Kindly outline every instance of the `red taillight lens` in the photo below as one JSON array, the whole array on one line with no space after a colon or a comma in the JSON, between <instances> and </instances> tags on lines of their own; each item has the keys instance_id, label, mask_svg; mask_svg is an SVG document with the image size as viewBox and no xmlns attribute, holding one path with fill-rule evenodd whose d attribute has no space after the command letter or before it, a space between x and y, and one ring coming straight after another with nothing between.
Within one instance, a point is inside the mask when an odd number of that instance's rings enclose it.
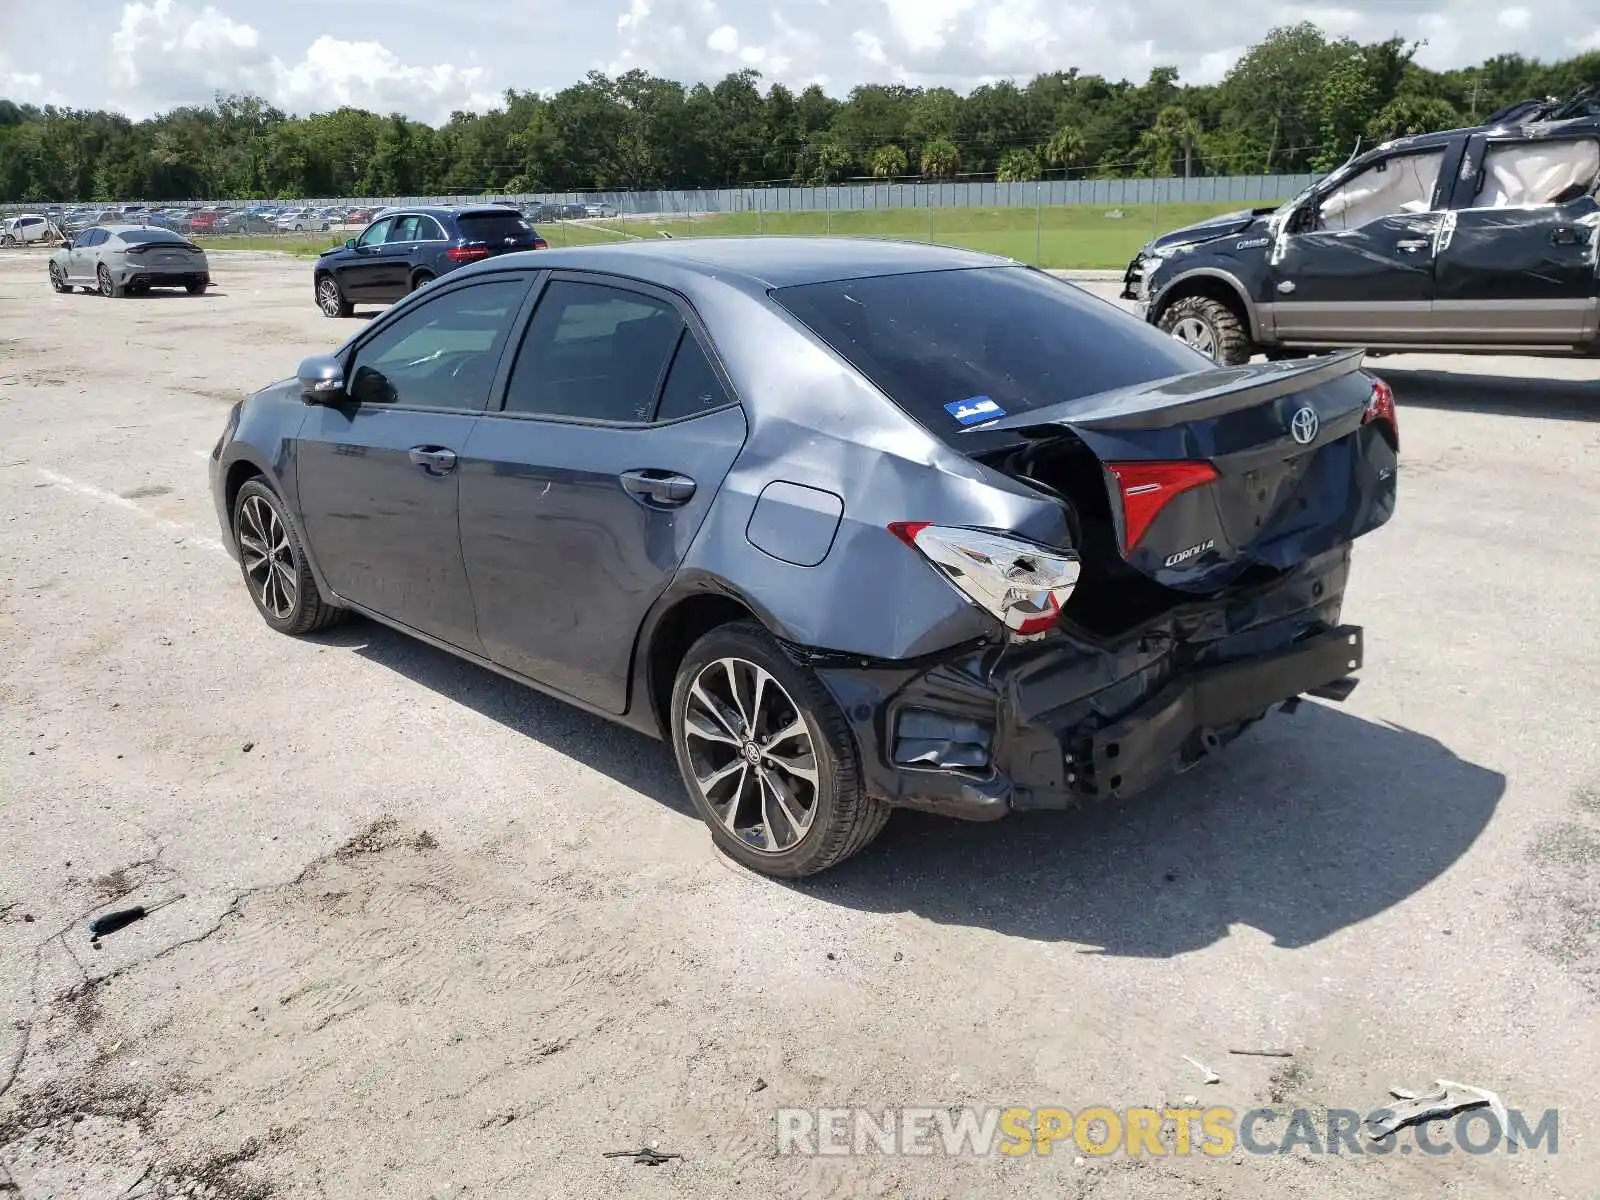
<instances>
[{"instance_id":1,"label":"red taillight lens","mask_svg":"<svg viewBox=\"0 0 1600 1200\"><path fill-rule=\"evenodd\" d=\"M1040 636L1054 626L1079 577L1080 566L1076 553L1042 546L1024 540L987 531L934 525L927 522L895 522L888 526L890 532L923 555L957 591L989 613L1017 635L1024 638Z\"/></svg>"},{"instance_id":2,"label":"red taillight lens","mask_svg":"<svg viewBox=\"0 0 1600 1200\"><path fill-rule=\"evenodd\" d=\"M1124 553L1131 552L1140 541L1150 525L1168 503L1180 494L1215 480L1219 474L1209 463L1193 461L1108 463L1107 467L1116 480L1124 517Z\"/></svg>"},{"instance_id":3,"label":"red taillight lens","mask_svg":"<svg viewBox=\"0 0 1600 1200\"><path fill-rule=\"evenodd\" d=\"M535 238L532 248L535 250L539 250L548 248L547 242L542 238Z\"/></svg>"},{"instance_id":4,"label":"red taillight lens","mask_svg":"<svg viewBox=\"0 0 1600 1200\"><path fill-rule=\"evenodd\" d=\"M1396 447L1398 446L1398 417L1394 394L1391 388L1384 380L1373 377L1371 394L1363 412L1362 423L1366 424L1376 420L1386 422L1390 427Z\"/></svg>"},{"instance_id":5,"label":"red taillight lens","mask_svg":"<svg viewBox=\"0 0 1600 1200\"><path fill-rule=\"evenodd\" d=\"M446 257L451 261L457 263L464 263L480 260L488 257L490 252L486 246L472 246L456 246L449 248L446 252Z\"/></svg>"}]
</instances>

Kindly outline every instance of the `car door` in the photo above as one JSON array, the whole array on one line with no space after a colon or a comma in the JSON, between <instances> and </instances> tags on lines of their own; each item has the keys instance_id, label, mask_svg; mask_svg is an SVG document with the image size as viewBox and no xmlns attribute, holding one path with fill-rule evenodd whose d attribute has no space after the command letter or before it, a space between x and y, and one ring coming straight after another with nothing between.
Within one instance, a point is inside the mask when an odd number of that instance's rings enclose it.
<instances>
[{"instance_id":1,"label":"car door","mask_svg":"<svg viewBox=\"0 0 1600 1200\"><path fill-rule=\"evenodd\" d=\"M1279 340L1367 344L1427 341L1432 321L1434 238L1441 222L1439 177L1449 148L1437 148L1388 155L1369 163L1354 174L1319 192L1294 217L1272 252L1270 314L1273 332Z\"/></svg>"},{"instance_id":2,"label":"car door","mask_svg":"<svg viewBox=\"0 0 1600 1200\"><path fill-rule=\"evenodd\" d=\"M380 287L389 299L398 299L411 291L411 281L421 246L423 217L416 214L399 214L394 216L384 244L381 262Z\"/></svg>"},{"instance_id":3,"label":"car door","mask_svg":"<svg viewBox=\"0 0 1600 1200\"><path fill-rule=\"evenodd\" d=\"M1462 165L1454 209L1445 213L1436 244L1434 323L1439 342L1571 345L1591 335L1596 289L1596 240L1600 235L1600 207L1594 191L1600 180L1600 141L1593 137L1553 139L1499 139L1475 136Z\"/></svg>"},{"instance_id":4,"label":"car door","mask_svg":"<svg viewBox=\"0 0 1600 1200\"><path fill-rule=\"evenodd\" d=\"M82 231L75 239L73 247L68 256L68 278L82 286L95 281L97 262L95 248L109 236L106 230L96 227Z\"/></svg>"},{"instance_id":5,"label":"car door","mask_svg":"<svg viewBox=\"0 0 1600 1200\"><path fill-rule=\"evenodd\" d=\"M512 272L469 279L398 312L361 337L345 358L346 395L310 409L296 440L296 484L302 521L313 555L333 590L346 599L418 631L470 651L481 653L458 535L458 460L489 398L511 331L531 286L532 272Z\"/></svg>"},{"instance_id":6,"label":"car door","mask_svg":"<svg viewBox=\"0 0 1600 1200\"><path fill-rule=\"evenodd\" d=\"M625 712L631 651L642 620L681 562L745 438L745 421L700 324L679 299L640 284L559 271L548 281L517 352L503 399L472 431L460 470L462 546L484 648L494 662L606 711Z\"/></svg>"},{"instance_id":7,"label":"car door","mask_svg":"<svg viewBox=\"0 0 1600 1200\"><path fill-rule=\"evenodd\" d=\"M386 241L394 218L385 217L371 223L356 239L352 250L334 269L342 292L348 300L372 300L393 298L383 294L382 282Z\"/></svg>"}]
</instances>

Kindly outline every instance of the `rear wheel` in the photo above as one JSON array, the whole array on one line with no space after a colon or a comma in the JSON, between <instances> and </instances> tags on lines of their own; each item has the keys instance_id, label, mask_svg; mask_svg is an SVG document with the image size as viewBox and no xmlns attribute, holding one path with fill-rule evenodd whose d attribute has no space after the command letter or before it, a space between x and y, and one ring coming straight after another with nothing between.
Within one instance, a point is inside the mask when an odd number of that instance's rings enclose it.
<instances>
[{"instance_id":1,"label":"rear wheel","mask_svg":"<svg viewBox=\"0 0 1600 1200\"><path fill-rule=\"evenodd\" d=\"M345 298L337 281L332 275L324 274L318 278L316 286L316 298L319 309L329 318L340 318L352 316L353 306Z\"/></svg>"},{"instance_id":2,"label":"rear wheel","mask_svg":"<svg viewBox=\"0 0 1600 1200\"><path fill-rule=\"evenodd\" d=\"M1242 320L1234 310L1222 302L1207 296L1189 296L1176 301L1163 312L1158 322L1159 328L1222 365L1232 366L1246 364L1255 350Z\"/></svg>"},{"instance_id":3,"label":"rear wheel","mask_svg":"<svg viewBox=\"0 0 1600 1200\"><path fill-rule=\"evenodd\" d=\"M277 495L259 479L250 479L240 489L234 505L233 531L245 583L260 614L273 629L285 634L300 635L320 630L340 620L346 613L322 599L302 547Z\"/></svg>"},{"instance_id":4,"label":"rear wheel","mask_svg":"<svg viewBox=\"0 0 1600 1200\"><path fill-rule=\"evenodd\" d=\"M757 623L745 620L713 629L692 646L678 669L670 710L672 740L685 786L718 846L733 859L757 872L781 878L798 878L819 872L847 859L868 845L887 823L889 807L864 793L855 742L836 703L810 670L793 662Z\"/></svg>"},{"instance_id":5,"label":"rear wheel","mask_svg":"<svg viewBox=\"0 0 1600 1200\"><path fill-rule=\"evenodd\" d=\"M425 271L419 271L413 276L411 290L415 291L421 288L433 280L435 276L429 272Z\"/></svg>"},{"instance_id":6,"label":"rear wheel","mask_svg":"<svg viewBox=\"0 0 1600 1200\"><path fill-rule=\"evenodd\" d=\"M192 282L185 285L185 289L189 295L194 296L203 294L207 289L209 285L207 282Z\"/></svg>"},{"instance_id":7,"label":"rear wheel","mask_svg":"<svg viewBox=\"0 0 1600 1200\"><path fill-rule=\"evenodd\" d=\"M98 291L100 295L107 297L119 297L127 295L127 289L115 283L107 267L103 263L98 267L97 274Z\"/></svg>"}]
</instances>

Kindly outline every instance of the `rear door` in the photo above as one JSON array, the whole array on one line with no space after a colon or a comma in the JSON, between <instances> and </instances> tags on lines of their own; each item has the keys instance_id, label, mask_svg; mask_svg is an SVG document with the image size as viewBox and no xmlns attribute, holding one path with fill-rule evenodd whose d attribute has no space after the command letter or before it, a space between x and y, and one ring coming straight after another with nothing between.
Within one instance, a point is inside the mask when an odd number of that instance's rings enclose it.
<instances>
[{"instance_id":1,"label":"rear door","mask_svg":"<svg viewBox=\"0 0 1600 1200\"><path fill-rule=\"evenodd\" d=\"M1366 344L1427 341L1432 322L1434 240L1441 218L1440 172L1458 147L1433 148L1378 158L1336 185L1318 192L1290 226L1305 224L1305 231L1285 233L1272 255L1272 301L1268 315L1277 338L1291 342Z\"/></svg>"},{"instance_id":2,"label":"rear door","mask_svg":"<svg viewBox=\"0 0 1600 1200\"><path fill-rule=\"evenodd\" d=\"M531 286L533 272L513 272L464 281L405 308L358 341L345 362L348 394L341 403L312 406L296 440L296 479L303 524L318 564L337 594L411 628L473 652L481 653L461 551L457 512L459 459L492 391L507 344Z\"/></svg>"},{"instance_id":3,"label":"rear door","mask_svg":"<svg viewBox=\"0 0 1600 1200\"><path fill-rule=\"evenodd\" d=\"M700 324L677 297L631 282L561 271L550 278L516 354L502 405L477 424L464 453L461 480L462 545L484 648L495 662L607 711L624 712L634 639L649 606L663 591L686 552L745 438L745 422Z\"/></svg>"},{"instance_id":4,"label":"rear door","mask_svg":"<svg viewBox=\"0 0 1600 1200\"><path fill-rule=\"evenodd\" d=\"M1456 186L1455 209L1446 213L1436 243L1435 339L1447 342L1568 345L1592 335L1596 286L1596 238L1600 236L1600 207L1594 192L1600 180L1600 141L1593 137L1530 140L1477 136L1472 141Z\"/></svg>"}]
</instances>

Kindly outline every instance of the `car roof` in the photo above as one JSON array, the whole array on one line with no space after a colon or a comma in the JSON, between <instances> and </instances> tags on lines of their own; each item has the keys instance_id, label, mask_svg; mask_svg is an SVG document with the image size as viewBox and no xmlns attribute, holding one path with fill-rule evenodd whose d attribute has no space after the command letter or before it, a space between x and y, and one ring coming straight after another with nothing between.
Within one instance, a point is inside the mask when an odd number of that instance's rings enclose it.
<instances>
[{"instance_id":1,"label":"car roof","mask_svg":"<svg viewBox=\"0 0 1600 1200\"><path fill-rule=\"evenodd\" d=\"M904 273L1016 265L1015 260L951 247L897 240L835 237L753 236L646 240L550 249L503 256L466 268L472 272L513 265L586 270L623 275L671 287L685 275L742 283L762 289Z\"/></svg>"}]
</instances>

